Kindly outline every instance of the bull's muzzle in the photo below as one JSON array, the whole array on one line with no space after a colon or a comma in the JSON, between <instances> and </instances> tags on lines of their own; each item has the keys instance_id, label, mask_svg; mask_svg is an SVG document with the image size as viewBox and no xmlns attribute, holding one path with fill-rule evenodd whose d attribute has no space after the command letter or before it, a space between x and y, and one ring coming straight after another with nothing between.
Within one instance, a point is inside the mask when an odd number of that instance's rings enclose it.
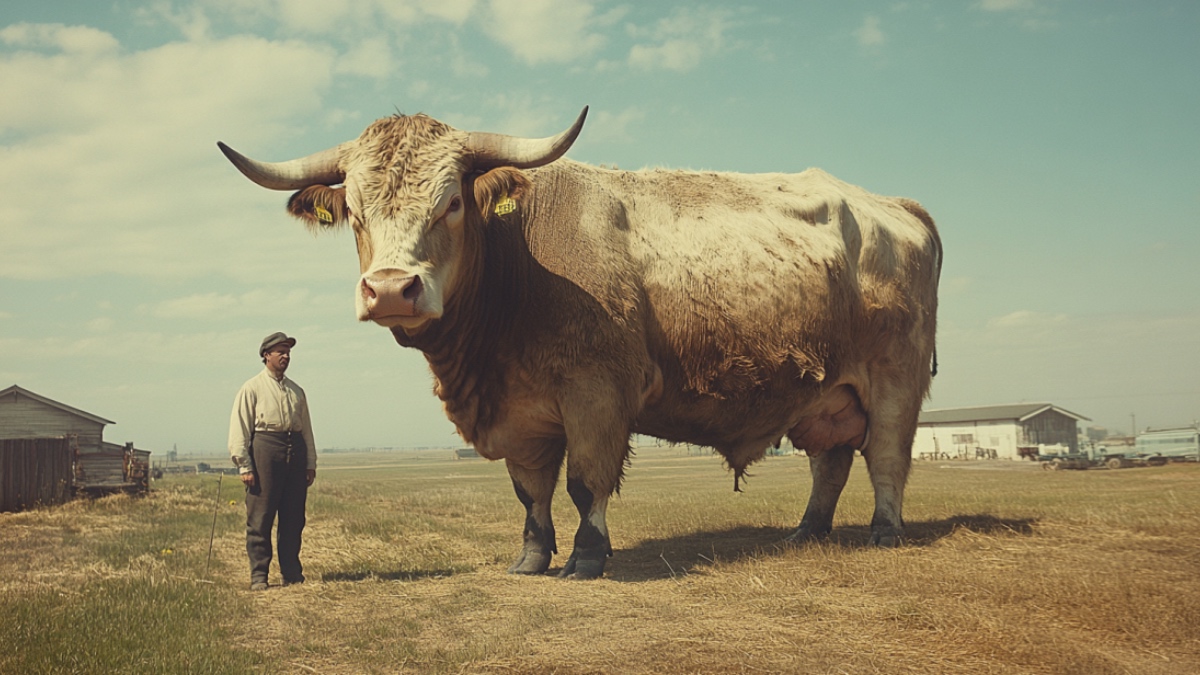
<instances>
[{"instance_id":1,"label":"bull's muzzle","mask_svg":"<svg viewBox=\"0 0 1200 675\"><path fill-rule=\"evenodd\" d=\"M359 290L366 315L364 319L376 321L390 317L414 317L418 315L418 303L425 288L419 275L408 274L398 270L381 270L363 276L360 282Z\"/></svg>"}]
</instances>

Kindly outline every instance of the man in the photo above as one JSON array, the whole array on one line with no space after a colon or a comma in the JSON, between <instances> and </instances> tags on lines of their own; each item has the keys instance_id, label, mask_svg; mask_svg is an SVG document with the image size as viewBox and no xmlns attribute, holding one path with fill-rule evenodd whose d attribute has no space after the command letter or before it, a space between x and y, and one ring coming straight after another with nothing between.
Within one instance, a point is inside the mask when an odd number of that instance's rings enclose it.
<instances>
[{"instance_id":1,"label":"man","mask_svg":"<svg viewBox=\"0 0 1200 675\"><path fill-rule=\"evenodd\" d=\"M228 448L246 489L247 527L247 547L251 576L251 590L267 590L268 572L272 558L271 531L278 513L277 545L280 571L285 585L305 582L300 561L301 535L304 527L307 490L316 476L316 451L305 393L296 383L284 376L290 362L290 353L297 340L277 331L262 340L259 353L265 365L263 371L246 382L237 393L231 416Z\"/></svg>"}]
</instances>

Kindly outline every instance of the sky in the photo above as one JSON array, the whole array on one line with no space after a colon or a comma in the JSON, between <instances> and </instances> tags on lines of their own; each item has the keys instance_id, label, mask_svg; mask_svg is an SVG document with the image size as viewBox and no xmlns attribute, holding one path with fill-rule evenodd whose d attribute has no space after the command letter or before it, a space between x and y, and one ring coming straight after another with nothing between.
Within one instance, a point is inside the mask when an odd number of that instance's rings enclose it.
<instances>
[{"instance_id":1,"label":"sky","mask_svg":"<svg viewBox=\"0 0 1200 675\"><path fill-rule=\"evenodd\" d=\"M313 235L283 212L288 193L263 190L240 175L217 151L218 140L262 161L288 160L355 138L371 121L398 112L425 113L461 129L540 137L564 130L586 104L591 112L570 157L591 164L746 172L794 172L815 166L876 193L917 199L938 223L945 251L939 310L939 371L926 409L1025 402L1052 402L1114 432L1187 425L1200 418L1200 35L1200 2L1176 1L1048 0L644 3L592 0L254 0L60 2L9 0L0 5L0 390L13 384L113 421L104 438L159 453L223 451L234 392L261 368L256 349L264 336L278 330L299 338L288 374L307 390L318 448L462 446L435 396L423 356L397 346L385 328L355 320L353 296L359 265L350 233Z\"/></svg>"}]
</instances>

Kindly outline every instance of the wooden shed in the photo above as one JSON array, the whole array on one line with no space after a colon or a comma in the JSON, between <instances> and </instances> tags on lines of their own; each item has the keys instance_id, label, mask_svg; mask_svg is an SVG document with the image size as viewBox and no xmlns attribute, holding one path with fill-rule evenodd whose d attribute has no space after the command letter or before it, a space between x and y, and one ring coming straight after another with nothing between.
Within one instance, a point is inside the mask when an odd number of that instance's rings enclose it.
<instances>
[{"instance_id":1,"label":"wooden shed","mask_svg":"<svg viewBox=\"0 0 1200 675\"><path fill-rule=\"evenodd\" d=\"M104 427L112 421L14 385L0 392L0 440L70 439L71 455L71 486L73 493L82 490L104 491L116 489L135 490L148 488L149 452L134 448L132 443L117 445L103 441ZM36 460L26 458L22 467ZM30 449L40 446L22 446Z\"/></svg>"}]
</instances>

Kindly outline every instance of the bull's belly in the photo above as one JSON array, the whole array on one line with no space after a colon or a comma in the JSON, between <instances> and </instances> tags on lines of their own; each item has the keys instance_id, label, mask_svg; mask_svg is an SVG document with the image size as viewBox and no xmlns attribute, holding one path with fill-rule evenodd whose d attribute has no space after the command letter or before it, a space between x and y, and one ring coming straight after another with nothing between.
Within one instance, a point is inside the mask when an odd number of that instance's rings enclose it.
<instances>
[{"instance_id":1,"label":"bull's belly","mask_svg":"<svg viewBox=\"0 0 1200 675\"><path fill-rule=\"evenodd\" d=\"M648 408L639 419L635 427L637 433L673 441L713 447L725 454L744 451L747 445L761 444L763 449L786 435L796 448L814 455L839 447L861 448L867 439L868 415L854 389L843 383L826 392L814 401L806 401L798 394L796 400L754 401L711 401L689 405L670 405L669 396L662 405Z\"/></svg>"}]
</instances>

